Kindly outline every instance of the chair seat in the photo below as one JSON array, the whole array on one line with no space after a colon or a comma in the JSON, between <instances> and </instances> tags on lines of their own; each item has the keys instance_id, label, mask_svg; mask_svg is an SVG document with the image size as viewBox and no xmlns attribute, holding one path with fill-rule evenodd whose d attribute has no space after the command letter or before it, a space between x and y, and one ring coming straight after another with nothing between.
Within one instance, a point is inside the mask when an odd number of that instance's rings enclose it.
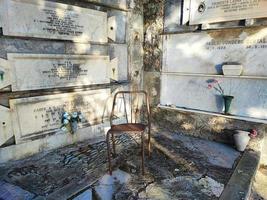
<instances>
[{"instance_id":1,"label":"chair seat","mask_svg":"<svg viewBox=\"0 0 267 200\"><path fill-rule=\"evenodd\" d=\"M139 123L129 123L125 124L113 125L111 127L111 131L118 132L141 132L145 131L146 127L146 125Z\"/></svg>"}]
</instances>

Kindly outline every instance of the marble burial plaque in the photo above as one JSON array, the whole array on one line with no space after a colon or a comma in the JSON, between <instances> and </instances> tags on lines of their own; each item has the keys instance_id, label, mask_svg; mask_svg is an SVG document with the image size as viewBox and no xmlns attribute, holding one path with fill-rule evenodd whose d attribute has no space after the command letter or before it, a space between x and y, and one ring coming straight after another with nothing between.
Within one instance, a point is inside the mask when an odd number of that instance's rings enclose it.
<instances>
[{"instance_id":1,"label":"marble burial plaque","mask_svg":"<svg viewBox=\"0 0 267 200\"><path fill-rule=\"evenodd\" d=\"M8 60L10 61L11 73L12 90L15 91L31 90L53 88L88 85L95 84L99 84L110 83L109 56L83 55L67 55L45 54L8 54Z\"/></svg>"},{"instance_id":2,"label":"marble burial plaque","mask_svg":"<svg viewBox=\"0 0 267 200\"><path fill-rule=\"evenodd\" d=\"M221 82L221 85L225 92L225 95L230 95L234 96L231 106L231 114L244 117L248 117L267 120L267 80L244 79L234 78L227 78L192 76L179 76L167 74L163 74L161 78L162 82L161 93L161 105L170 105L172 104L182 108L187 108L205 111L222 113L224 109L224 103L221 95L220 95L214 90L208 89L208 85L207 81L214 78Z\"/></svg>"},{"instance_id":3,"label":"marble burial plaque","mask_svg":"<svg viewBox=\"0 0 267 200\"><path fill-rule=\"evenodd\" d=\"M204 74L222 74L222 65L225 63L240 63L244 67L242 75L251 76L267 76L267 28L259 28L254 30L248 29L235 29L219 31L213 31L197 33L189 33L165 36L163 44L164 48L163 59L163 72L191 73Z\"/></svg>"},{"instance_id":4,"label":"marble burial plaque","mask_svg":"<svg viewBox=\"0 0 267 200\"><path fill-rule=\"evenodd\" d=\"M231 21L244 19L255 18L262 18L267 17L267 0L203 0L191 0L190 17L190 24L196 24L211 23L227 21Z\"/></svg>"},{"instance_id":5,"label":"marble burial plaque","mask_svg":"<svg viewBox=\"0 0 267 200\"><path fill-rule=\"evenodd\" d=\"M102 89L100 90L96 90L79 92L59 94L27 98L17 99L10 100L10 107L12 111L12 115L13 129L17 143L26 138L29 137L40 134L45 134L57 131L59 131L61 124L62 113L65 111L70 112L81 111L84 117L85 121L80 125L87 126L102 122L102 120L106 119L108 115L107 108L108 101L110 97L110 89Z\"/></svg>"},{"instance_id":6,"label":"marble burial plaque","mask_svg":"<svg viewBox=\"0 0 267 200\"><path fill-rule=\"evenodd\" d=\"M13 36L32 37L53 39L68 40L79 42L90 42L88 41L103 43L107 43L107 14L104 12L58 3L41 0L0 0L0 24L3 28L3 34L6 35Z\"/></svg>"}]
</instances>

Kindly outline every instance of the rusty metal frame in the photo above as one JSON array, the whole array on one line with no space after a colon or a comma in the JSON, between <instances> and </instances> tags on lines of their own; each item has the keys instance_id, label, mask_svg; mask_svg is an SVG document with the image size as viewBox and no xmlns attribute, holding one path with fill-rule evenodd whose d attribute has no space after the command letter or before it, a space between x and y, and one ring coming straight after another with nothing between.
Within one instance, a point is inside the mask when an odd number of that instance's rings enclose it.
<instances>
[{"instance_id":1,"label":"rusty metal frame","mask_svg":"<svg viewBox=\"0 0 267 200\"><path fill-rule=\"evenodd\" d=\"M112 175L111 157L110 140L110 133L112 137L112 144L113 154L116 155L115 145L115 141L114 134L119 133L119 132L112 130L112 126L113 127L117 125L113 125L114 109L115 109L117 96L120 94L122 94L124 99L124 94L131 94L129 95L136 94L144 94L145 96L146 104L147 118L148 123L144 126L146 127L143 131L138 131L132 132L134 131L128 131L126 130L123 132L128 133L136 133L136 132L141 134L141 142L142 162L142 173L144 176L144 162L145 158L144 147L144 130L145 132L146 128L148 128L148 154L150 157L151 153L151 113L149 103L149 98L147 92L143 90L138 90L140 91L120 91L115 94L113 101L112 109L110 117L110 122L111 128L107 133L106 137L108 156L109 170L109 174ZM127 114L126 112L127 122L128 124L128 119ZM132 121L132 115L131 117L131 123ZM132 109L131 107L131 111L132 113ZM136 123L132 123L130 124L134 124Z\"/></svg>"}]
</instances>

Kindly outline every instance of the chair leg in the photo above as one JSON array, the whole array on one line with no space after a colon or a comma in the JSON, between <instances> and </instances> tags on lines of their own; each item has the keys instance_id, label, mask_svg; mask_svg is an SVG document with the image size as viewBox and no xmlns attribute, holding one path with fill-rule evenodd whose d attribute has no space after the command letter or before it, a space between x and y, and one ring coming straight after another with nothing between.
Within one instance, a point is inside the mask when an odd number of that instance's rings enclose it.
<instances>
[{"instance_id":1,"label":"chair leg","mask_svg":"<svg viewBox=\"0 0 267 200\"><path fill-rule=\"evenodd\" d=\"M106 137L107 146L108 158L109 172L110 175L112 175L111 162L111 156L110 141L110 131L108 131Z\"/></svg>"},{"instance_id":2,"label":"chair leg","mask_svg":"<svg viewBox=\"0 0 267 200\"><path fill-rule=\"evenodd\" d=\"M141 147L142 161L142 175L144 175L144 169L145 171L144 166L144 161L145 157L144 150L144 132L142 132L141 135Z\"/></svg>"},{"instance_id":3,"label":"chair leg","mask_svg":"<svg viewBox=\"0 0 267 200\"><path fill-rule=\"evenodd\" d=\"M112 131L111 136L112 134L112 140L113 150L114 158L116 156L116 152L115 141L114 133Z\"/></svg>"}]
</instances>

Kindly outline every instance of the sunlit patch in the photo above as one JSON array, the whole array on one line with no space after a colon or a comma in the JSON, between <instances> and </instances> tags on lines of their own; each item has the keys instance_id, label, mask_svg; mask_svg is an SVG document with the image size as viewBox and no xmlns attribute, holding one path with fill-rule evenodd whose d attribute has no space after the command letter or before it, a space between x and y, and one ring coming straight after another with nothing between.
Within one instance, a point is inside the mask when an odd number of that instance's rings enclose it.
<instances>
[{"instance_id":1,"label":"sunlit patch","mask_svg":"<svg viewBox=\"0 0 267 200\"><path fill-rule=\"evenodd\" d=\"M184 123L180 126L184 129L187 130L191 130L195 127L191 124L189 123Z\"/></svg>"},{"instance_id":2,"label":"sunlit patch","mask_svg":"<svg viewBox=\"0 0 267 200\"><path fill-rule=\"evenodd\" d=\"M260 43L264 43L265 40L264 39L267 35L267 28L265 28L252 35L248 37L244 40L244 44L245 46L250 45L254 45Z\"/></svg>"},{"instance_id":3,"label":"sunlit patch","mask_svg":"<svg viewBox=\"0 0 267 200\"><path fill-rule=\"evenodd\" d=\"M249 116L257 118L267 118L267 109L252 108L249 108L247 112Z\"/></svg>"}]
</instances>

